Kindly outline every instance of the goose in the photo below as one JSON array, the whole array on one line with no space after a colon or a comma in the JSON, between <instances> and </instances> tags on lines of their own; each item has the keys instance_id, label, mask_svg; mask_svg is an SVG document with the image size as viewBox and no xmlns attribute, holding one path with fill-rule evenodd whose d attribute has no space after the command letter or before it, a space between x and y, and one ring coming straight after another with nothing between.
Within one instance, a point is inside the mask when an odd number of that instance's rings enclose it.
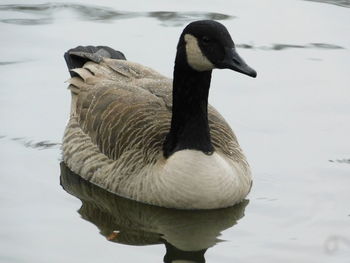
<instances>
[{"instance_id":1,"label":"goose","mask_svg":"<svg viewBox=\"0 0 350 263\"><path fill-rule=\"evenodd\" d=\"M250 167L233 131L225 120L214 107L208 104L208 96L213 69L229 69L256 78L257 72L247 65L237 52L233 41L226 27L217 21L209 20L200 20L188 24L180 35L174 66L173 81L150 68L127 60L123 53L106 46L81 46L68 50L64 55L71 77L68 81L72 97L70 116L64 134L62 145L62 156L65 163L72 171L91 183L120 196L156 206L179 209L214 209L232 206L242 201L250 192L252 181Z\"/></svg>"}]
</instances>

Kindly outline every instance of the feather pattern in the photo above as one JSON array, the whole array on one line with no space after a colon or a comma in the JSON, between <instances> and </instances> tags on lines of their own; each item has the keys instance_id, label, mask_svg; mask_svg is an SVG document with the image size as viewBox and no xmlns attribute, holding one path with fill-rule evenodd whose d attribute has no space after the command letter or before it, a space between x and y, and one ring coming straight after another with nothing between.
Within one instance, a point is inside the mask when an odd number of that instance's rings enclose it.
<instances>
[{"instance_id":1,"label":"feather pattern","mask_svg":"<svg viewBox=\"0 0 350 263\"><path fill-rule=\"evenodd\" d=\"M133 199L160 205L165 202L158 192L160 184L154 182L161 179L156 170L166 162L162 154L162 146L171 123L172 95L172 81L151 69L129 61L104 58L100 63L89 61L81 68L73 70L78 75L69 80L69 88L72 92L72 105L70 119L65 132L63 143L63 157L68 166L76 173L111 192ZM215 150L223 155L236 164L246 177L245 184L251 185L249 167L234 134L229 126L223 118L213 107L209 106L208 117L212 142ZM249 185L239 198L243 199L250 187ZM145 189L149 192L150 196L143 196Z\"/></svg>"},{"instance_id":2,"label":"feather pattern","mask_svg":"<svg viewBox=\"0 0 350 263\"><path fill-rule=\"evenodd\" d=\"M126 60L121 52L105 46L80 46L66 52L64 56L72 78L68 80L72 96L70 119L65 132L62 148L64 161L71 170L91 182L109 191L128 198L150 204L172 208L187 209L204 209L221 208L231 206L243 200L249 192L252 184L249 166L233 132L222 116L208 103L208 99L212 70L216 68L227 68L252 77L257 77L256 71L247 65L236 51L234 43L227 29L220 23L210 20L194 21L185 27L178 42L174 68L174 79L170 80L152 69Z\"/></svg>"}]
</instances>

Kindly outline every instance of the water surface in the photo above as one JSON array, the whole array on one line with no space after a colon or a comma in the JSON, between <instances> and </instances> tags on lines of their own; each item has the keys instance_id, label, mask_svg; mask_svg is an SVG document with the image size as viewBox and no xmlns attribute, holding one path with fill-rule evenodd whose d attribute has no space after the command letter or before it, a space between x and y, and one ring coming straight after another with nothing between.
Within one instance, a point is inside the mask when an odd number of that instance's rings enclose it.
<instances>
[{"instance_id":1,"label":"water surface","mask_svg":"<svg viewBox=\"0 0 350 263\"><path fill-rule=\"evenodd\" d=\"M218 262L350 262L350 161L349 120L350 16L349 1L257 0L219 1L147 1L147 5L136 1L31 1L2 1L0 5L1 56L0 61L0 153L1 167L0 200L0 262L157 262L178 260ZM247 201L239 206L224 210L196 213L174 211L147 206L115 197L73 176L61 165L60 142L68 117L70 97L65 80L69 77L62 55L68 49L78 45L108 45L122 51L128 59L145 64L171 77L176 44L182 28L189 22L198 19L217 19L227 26L245 60L258 71L258 79L251 79L227 70L214 72L209 101L220 111L234 129L253 169L254 185Z\"/></svg>"}]
</instances>

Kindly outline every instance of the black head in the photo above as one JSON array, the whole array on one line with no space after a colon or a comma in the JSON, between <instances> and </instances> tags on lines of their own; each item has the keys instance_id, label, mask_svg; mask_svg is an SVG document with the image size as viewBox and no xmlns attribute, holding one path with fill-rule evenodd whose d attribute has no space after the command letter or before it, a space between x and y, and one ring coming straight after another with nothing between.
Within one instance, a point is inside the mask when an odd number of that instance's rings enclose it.
<instances>
[{"instance_id":1,"label":"black head","mask_svg":"<svg viewBox=\"0 0 350 263\"><path fill-rule=\"evenodd\" d=\"M178 46L178 50L185 50L188 65L193 69L197 71L207 71L216 68L222 69L227 68L248 75L252 77L256 77L256 71L248 66L236 51L234 43L230 35L225 26L218 22L211 20L203 20L190 23L183 31Z\"/></svg>"}]
</instances>

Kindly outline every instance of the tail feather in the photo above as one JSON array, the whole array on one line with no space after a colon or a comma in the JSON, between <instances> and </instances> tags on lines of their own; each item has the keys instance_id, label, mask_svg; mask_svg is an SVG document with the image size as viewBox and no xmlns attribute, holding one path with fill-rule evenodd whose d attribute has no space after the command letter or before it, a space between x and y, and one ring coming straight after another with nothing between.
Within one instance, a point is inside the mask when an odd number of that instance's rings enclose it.
<instances>
[{"instance_id":1,"label":"tail feather","mask_svg":"<svg viewBox=\"0 0 350 263\"><path fill-rule=\"evenodd\" d=\"M68 50L64 55L65 60L68 68L70 72L71 78L78 75L72 69L84 67L83 66L86 62L91 61L98 63L104 58L120 59L125 60L126 59L123 53L106 46L78 46L78 47Z\"/></svg>"},{"instance_id":2,"label":"tail feather","mask_svg":"<svg viewBox=\"0 0 350 263\"><path fill-rule=\"evenodd\" d=\"M70 73L71 77L67 82L70 84L68 88L71 90L72 97L71 108L71 115L75 114L78 95L81 91L81 89L93 83L94 79L94 73L87 69L83 68L86 63L90 61L97 63L99 63L105 58L115 59L126 60L124 54L109 47L103 46L78 46L78 47L68 50L64 55L65 60Z\"/></svg>"}]
</instances>

